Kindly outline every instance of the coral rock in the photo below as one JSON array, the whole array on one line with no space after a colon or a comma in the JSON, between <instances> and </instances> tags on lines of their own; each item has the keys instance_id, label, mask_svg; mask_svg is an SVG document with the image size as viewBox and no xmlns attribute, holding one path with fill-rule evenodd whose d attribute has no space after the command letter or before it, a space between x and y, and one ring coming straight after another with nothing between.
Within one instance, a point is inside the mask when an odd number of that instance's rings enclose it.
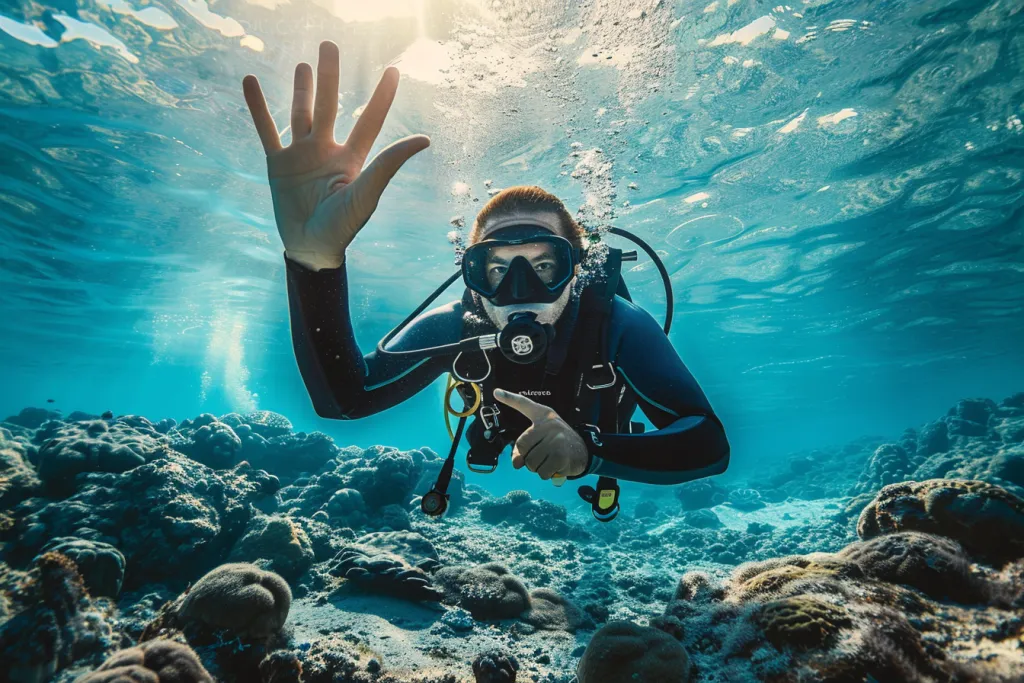
<instances>
[{"instance_id":1,"label":"coral rock","mask_svg":"<svg viewBox=\"0 0 1024 683\"><path fill-rule=\"evenodd\" d=\"M577 674L580 683L634 683L638 681L657 681L661 683L685 683L691 680L689 659L685 649L676 639L659 629L640 626L629 622L615 621L606 625L595 633L579 663Z\"/></svg>"},{"instance_id":2,"label":"coral rock","mask_svg":"<svg viewBox=\"0 0 1024 683\"><path fill-rule=\"evenodd\" d=\"M237 636L249 638L265 638L279 631L286 621L291 603L291 592L287 583L275 573L262 570L252 564L235 563L222 565L201 578L183 598L177 610L177 623L197 622L214 629L225 629Z\"/></svg>"},{"instance_id":3,"label":"coral rock","mask_svg":"<svg viewBox=\"0 0 1024 683\"><path fill-rule=\"evenodd\" d=\"M120 592L125 572L125 558L118 549L107 543L71 537L52 538L43 548L43 552L58 552L73 561L82 577L90 595L116 598Z\"/></svg>"},{"instance_id":4,"label":"coral rock","mask_svg":"<svg viewBox=\"0 0 1024 683\"><path fill-rule=\"evenodd\" d=\"M202 665L197 656L187 645L164 639L158 639L142 643L138 646L118 651L94 672L78 679L75 683L213 683L213 679Z\"/></svg>"},{"instance_id":5,"label":"coral rock","mask_svg":"<svg viewBox=\"0 0 1024 683\"><path fill-rule=\"evenodd\" d=\"M800 649L820 648L837 635L843 628L851 625L852 621L845 609L813 596L796 596L766 603L761 608L757 618L764 630L769 641L778 648L789 647Z\"/></svg>"},{"instance_id":6,"label":"coral rock","mask_svg":"<svg viewBox=\"0 0 1024 683\"><path fill-rule=\"evenodd\" d=\"M250 562L258 560L266 560L271 570L289 579L297 578L307 571L314 561L314 551L309 537L301 526L288 516L264 516L260 515L252 519L244 536L236 542L228 558L229 562Z\"/></svg>"},{"instance_id":7,"label":"coral rock","mask_svg":"<svg viewBox=\"0 0 1024 683\"><path fill-rule=\"evenodd\" d=\"M513 575L503 566L495 562L473 567L456 566L440 568L435 574L435 578L444 588L446 595L454 599L476 619L481 621L517 618L531 606L528 592L522 581Z\"/></svg>"},{"instance_id":8,"label":"coral rock","mask_svg":"<svg viewBox=\"0 0 1024 683\"><path fill-rule=\"evenodd\" d=\"M476 683L515 683L519 665L514 656L495 651L482 654L475 658L472 665L472 669Z\"/></svg>"},{"instance_id":9,"label":"coral rock","mask_svg":"<svg viewBox=\"0 0 1024 683\"><path fill-rule=\"evenodd\" d=\"M948 537L959 543L971 555L999 565L1024 556L1024 501L1001 487L981 481L934 479L920 482L907 482L886 486L862 512L858 524L858 534L863 540L898 531L918 531Z\"/></svg>"},{"instance_id":10,"label":"coral rock","mask_svg":"<svg viewBox=\"0 0 1024 683\"><path fill-rule=\"evenodd\" d=\"M530 609L521 616L522 620L541 630L558 630L573 633L585 626L593 626L592 620L582 611L556 591L548 588L538 588L529 592Z\"/></svg>"}]
</instances>

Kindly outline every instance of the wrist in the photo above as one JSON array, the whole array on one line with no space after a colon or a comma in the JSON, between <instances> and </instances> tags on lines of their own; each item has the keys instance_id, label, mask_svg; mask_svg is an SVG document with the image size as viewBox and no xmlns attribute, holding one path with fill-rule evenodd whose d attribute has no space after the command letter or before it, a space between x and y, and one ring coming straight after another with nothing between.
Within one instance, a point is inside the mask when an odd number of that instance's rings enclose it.
<instances>
[{"instance_id":1,"label":"wrist","mask_svg":"<svg viewBox=\"0 0 1024 683\"><path fill-rule=\"evenodd\" d=\"M313 271L318 271L326 269L335 269L339 268L344 264L345 258L344 252L338 255L327 255L320 252L308 250L298 250L286 249L285 254L286 258Z\"/></svg>"}]
</instances>

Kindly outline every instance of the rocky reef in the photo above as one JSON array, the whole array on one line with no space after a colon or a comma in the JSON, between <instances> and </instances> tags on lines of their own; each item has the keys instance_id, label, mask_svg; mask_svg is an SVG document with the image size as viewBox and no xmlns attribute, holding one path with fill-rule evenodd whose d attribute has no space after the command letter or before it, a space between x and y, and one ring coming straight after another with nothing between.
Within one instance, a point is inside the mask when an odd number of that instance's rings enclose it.
<instances>
[{"instance_id":1,"label":"rocky reef","mask_svg":"<svg viewBox=\"0 0 1024 683\"><path fill-rule=\"evenodd\" d=\"M418 513L418 496L433 482L443 459L429 449L339 447L326 434L297 432L287 417L267 411L198 416L183 422L27 408L0 425L0 681L80 683L513 683L756 682L988 682L1024 679L1024 393L1001 401L961 400L946 416L889 440L870 436L840 447L797 453L762 470L663 489L631 489L619 519L601 525L586 514L517 490L497 498L456 474L448 516L434 521Z\"/></svg>"}]
</instances>

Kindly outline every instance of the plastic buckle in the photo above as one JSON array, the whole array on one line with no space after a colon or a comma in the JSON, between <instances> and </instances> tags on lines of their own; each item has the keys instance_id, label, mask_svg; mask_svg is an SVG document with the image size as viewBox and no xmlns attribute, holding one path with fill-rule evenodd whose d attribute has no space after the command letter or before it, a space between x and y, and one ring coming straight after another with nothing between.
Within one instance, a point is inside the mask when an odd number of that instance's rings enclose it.
<instances>
[{"instance_id":1,"label":"plastic buckle","mask_svg":"<svg viewBox=\"0 0 1024 683\"><path fill-rule=\"evenodd\" d=\"M600 428L596 425L586 423L579 425L579 430L586 433L592 444L598 447L602 446L603 444L600 437Z\"/></svg>"},{"instance_id":2,"label":"plastic buckle","mask_svg":"<svg viewBox=\"0 0 1024 683\"><path fill-rule=\"evenodd\" d=\"M610 373L610 380L599 384L592 384L588 381L586 385L590 390L599 390L611 387L617 382L617 375L611 362L610 361L605 364L597 364L592 366L592 371L606 367Z\"/></svg>"}]
</instances>

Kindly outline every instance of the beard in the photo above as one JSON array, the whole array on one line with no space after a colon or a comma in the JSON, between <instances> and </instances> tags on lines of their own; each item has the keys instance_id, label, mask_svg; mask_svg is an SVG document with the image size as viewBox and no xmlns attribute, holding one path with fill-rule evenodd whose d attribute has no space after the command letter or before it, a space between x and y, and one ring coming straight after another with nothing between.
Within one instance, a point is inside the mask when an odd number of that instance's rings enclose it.
<instances>
[{"instance_id":1,"label":"beard","mask_svg":"<svg viewBox=\"0 0 1024 683\"><path fill-rule=\"evenodd\" d=\"M488 299L481 297L482 306L488 317L499 330L505 327L511 315L522 312L530 312L536 314L538 323L554 325L564 311L570 299L575 279L566 285L558 299L550 303L538 303L516 304L501 306L494 305Z\"/></svg>"}]
</instances>

